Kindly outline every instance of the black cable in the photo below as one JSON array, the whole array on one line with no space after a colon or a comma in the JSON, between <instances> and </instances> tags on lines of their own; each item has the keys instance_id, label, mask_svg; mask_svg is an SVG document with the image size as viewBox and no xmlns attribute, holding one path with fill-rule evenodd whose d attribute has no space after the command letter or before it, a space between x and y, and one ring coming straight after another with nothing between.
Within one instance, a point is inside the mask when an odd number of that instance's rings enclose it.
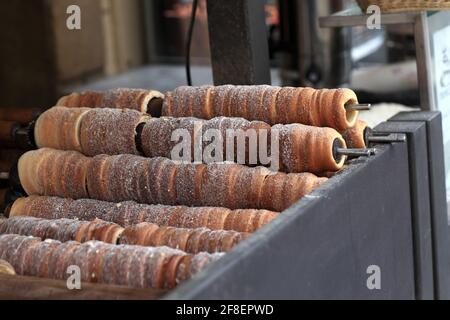
<instances>
[{"instance_id":1,"label":"black cable","mask_svg":"<svg viewBox=\"0 0 450 320\"><path fill-rule=\"evenodd\" d=\"M196 16L198 5L198 0L193 0L192 6L192 10L189 27L187 40L186 53L186 70L187 84L192 87L192 82L190 61L191 49L193 34L195 24Z\"/></svg>"}]
</instances>

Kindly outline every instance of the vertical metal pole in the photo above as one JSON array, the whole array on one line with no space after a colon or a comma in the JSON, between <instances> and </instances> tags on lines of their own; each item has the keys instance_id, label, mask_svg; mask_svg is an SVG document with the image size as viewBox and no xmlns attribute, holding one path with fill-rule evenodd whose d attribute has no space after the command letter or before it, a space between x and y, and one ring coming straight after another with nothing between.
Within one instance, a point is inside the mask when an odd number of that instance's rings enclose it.
<instances>
[{"instance_id":1,"label":"vertical metal pole","mask_svg":"<svg viewBox=\"0 0 450 320\"><path fill-rule=\"evenodd\" d=\"M210 39L211 56L214 80L214 85L231 84L241 85L264 84L271 84L269 53L267 31L265 21L264 0L207 0L208 19Z\"/></svg>"},{"instance_id":2,"label":"vertical metal pole","mask_svg":"<svg viewBox=\"0 0 450 320\"><path fill-rule=\"evenodd\" d=\"M421 104L421 110L431 110L435 109L433 96L432 75L433 74L432 69L431 54L427 16L427 12L422 12L417 17L414 26L415 40L416 52L417 70Z\"/></svg>"}]
</instances>

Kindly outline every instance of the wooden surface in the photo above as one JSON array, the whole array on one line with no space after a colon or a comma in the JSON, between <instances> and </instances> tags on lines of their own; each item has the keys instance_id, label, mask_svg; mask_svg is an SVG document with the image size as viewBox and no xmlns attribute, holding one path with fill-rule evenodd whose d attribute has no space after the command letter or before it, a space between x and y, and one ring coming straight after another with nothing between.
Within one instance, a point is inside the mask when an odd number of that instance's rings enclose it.
<instances>
[{"instance_id":1,"label":"wooden surface","mask_svg":"<svg viewBox=\"0 0 450 320\"><path fill-rule=\"evenodd\" d=\"M2 45L0 52L1 65L0 72L0 93L2 105L23 105L36 107L45 106L55 99L55 88L51 81L54 76L54 57L51 50L51 35L49 31L50 25L45 4L42 0L37 1L17 0L15 1L0 1L0 10L2 17L0 24L0 41Z\"/></svg>"},{"instance_id":2,"label":"wooden surface","mask_svg":"<svg viewBox=\"0 0 450 320\"><path fill-rule=\"evenodd\" d=\"M23 125L27 125L42 111L38 108L22 107L5 107L1 106L0 109L0 120L7 121L13 121L18 122Z\"/></svg>"},{"instance_id":3,"label":"wooden surface","mask_svg":"<svg viewBox=\"0 0 450 320\"><path fill-rule=\"evenodd\" d=\"M367 22L368 16L362 13L361 9L356 6L349 9L342 11L336 13L330 16L324 17L319 17L319 22L320 26L325 28L336 27L366 26ZM415 23L415 19L421 14L417 12L406 12L402 13L397 13L381 14L381 25L411 24Z\"/></svg>"},{"instance_id":4,"label":"wooden surface","mask_svg":"<svg viewBox=\"0 0 450 320\"><path fill-rule=\"evenodd\" d=\"M0 58L2 62L0 69L0 94L2 98L1 105L17 105L44 108L52 106L59 96L59 86L73 81L78 83L92 75L102 74L103 68L103 41L100 6L98 1L82 0L15 0L15 1L0 1L0 11L2 15L0 22L0 41L2 45L0 52ZM67 6L72 4L81 6L81 30L67 30L66 21L69 16L66 12Z\"/></svg>"},{"instance_id":5,"label":"wooden surface","mask_svg":"<svg viewBox=\"0 0 450 320\"><path fill-rule=\"evenodd\" d=\"M83 0L53 0L49 2L49 11L52 35L54 55L56 59L53 63L55 63L56 71L56 79L58 83L72 81L79 82L88 77L94 75L99 75L103 73L104 61L104 54L103 31L101 17L102 13L99 1ZM69 30L65 24L69 15L65 12L70 5L79 5L81 12L81 30Z\"/></svg>"},{"instance_id":6,"label":"wooden surface","mask_svg":"<svg viewBox=\"0 0 450 320\"><path fill-rule=\"evenodd\" d=\"M102 0L97 2L101 5L102 11L102 25L104 32L105 53L104 57L105 61L105 71L106 75L110 75L117 74L142 65L145 60L144 54L145 50L145 36L143 32L142 9L140 0Z\"/></svg>"},{"instance_id":7,"label":"wooden surface","mask_svg":"<svg viewBox=\"0 0 450 320\"><path fill-rule=\"evenodd\" d=\"M0 120L0 146L3 147L13 147L14 145L14 140L13 133L20 125L19 123L12 121L8 121Z\"/></svg>"},{"instance_id":8,"label":"wooden surface","mask_svg":"<svg viewBox=\"0 0 450 320\"><path fill-rule=\"evenodd\" d=\"M124 287L95 284L88 284L82 283L82 290L68 290L65 281L36 278L17 276L0 275L0 300L93 300L155 300L161 297L164 293L163 291L136 289Z\"/></svg>"}]
</instances>

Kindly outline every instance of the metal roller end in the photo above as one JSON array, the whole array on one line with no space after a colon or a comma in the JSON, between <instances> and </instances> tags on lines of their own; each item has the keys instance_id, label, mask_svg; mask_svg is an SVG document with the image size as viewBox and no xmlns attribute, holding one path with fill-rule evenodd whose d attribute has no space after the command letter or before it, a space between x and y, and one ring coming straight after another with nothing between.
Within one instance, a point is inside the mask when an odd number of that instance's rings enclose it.
<instances>
[{"instance_id":1,"label":"metal roller end","mask_svg":"<svg viewBox=\"0 0 450 320\"><path fill-rule=\"evenodd\" d=\"M345 109L349 110L366 111L371 110L372 105L370 104L347 104L349 105L345 105Z\"/></svg>"},{"instance_id":2,"label":"metal roller end","mask_svg":"<svg viewBox=\"0 0 450 320\"><path fill-rule=\"evenodd\" d=\"M355 149L352 149L338 148L336 151L338 155L352 157L369 157L377 153L375 148Z\"/></svg>"},{"instance_id":3,"label":"metal roller end","mask_svg":"<svg viewBox=\"0 0 450 320\"><path fill-rule=\"evenodd\" d=\"M385 135L379 135L375 133L376 134L372 135L367 138L368 142L373 143L397 143L406 142L407 138L406 134L402 134L396 133Z\"/></svg>"},{"instance_id":4,"label":"metal roller end","mask_svg":"<svg viewBox=\"0 0 450 320\"><path fill-rule=\"evenodd\" d=\"M9 172L0 172L0 180L9 180Z\"/></svg>"}]
</instances>

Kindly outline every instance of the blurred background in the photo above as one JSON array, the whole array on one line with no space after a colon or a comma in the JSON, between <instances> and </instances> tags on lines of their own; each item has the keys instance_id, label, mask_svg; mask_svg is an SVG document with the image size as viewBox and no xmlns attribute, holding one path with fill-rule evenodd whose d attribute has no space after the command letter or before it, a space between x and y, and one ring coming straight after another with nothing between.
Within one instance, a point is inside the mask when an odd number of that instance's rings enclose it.
<instances>
[{"instance_id":1,"label":"blurred background","mask_svg":"<svg viewBox=\"0 0 450 320\"><path fill-rule=\"evenodd\" d=\"M59 97L69 92L90 89L99 90L117 87L151 88L165 92L186 83L184 67L186 40L193 1L185 0L14 0L1 2L0 38L2 45L0 52L0 106L20 106L46 108L53 106ZM320 29L317 18L355 5L354 0L293 0L273 0L265 2L267 34L262 34L269 43L272 72L272 84L320 87L332 87L347 86L357 89L362 101L369 102L396 102L412 106L418 104L417 80L412 32L406 28L371 30L364 28ZM200 0L193 34L192 57L194 85L213 83L210 62L207 9L205 0ZM81 30L67 30L67 7L74 4L81 8Z\"/></svg>"}]
</instances>

